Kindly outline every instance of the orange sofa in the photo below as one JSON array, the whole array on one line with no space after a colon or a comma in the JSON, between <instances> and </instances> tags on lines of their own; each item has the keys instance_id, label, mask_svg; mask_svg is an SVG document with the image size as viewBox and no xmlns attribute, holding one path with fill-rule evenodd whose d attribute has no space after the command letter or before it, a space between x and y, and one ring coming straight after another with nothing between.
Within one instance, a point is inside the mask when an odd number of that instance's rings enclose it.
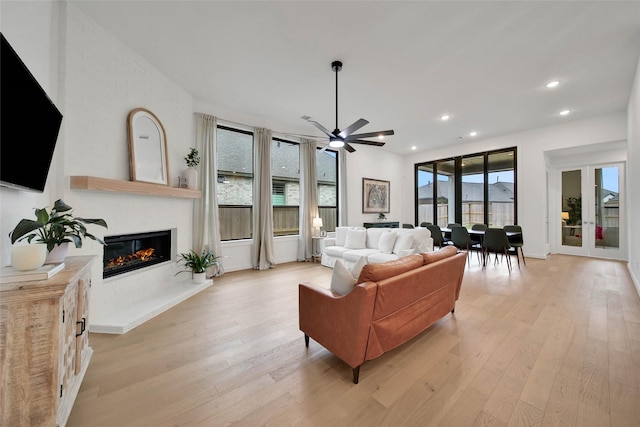
<instances>
[{"instance_id":1,"label":"orange sofa","mask_svg":"<svg viewBox=\"0 0 640 427\"><path fill-rule=\"evenodd\" d=\"M357 385L360 367L365 361L374 359L406 342L421 333L438 320L454 310L459 294L465 268L467 253L450 246L437 251L411 255L390 262L365 265L359 275L358 283L349 294L342 296L309 282L299 284L299 326L304 335L307 348L311 337L353 368L353 380Z\"/></svg>"}]
</instances>

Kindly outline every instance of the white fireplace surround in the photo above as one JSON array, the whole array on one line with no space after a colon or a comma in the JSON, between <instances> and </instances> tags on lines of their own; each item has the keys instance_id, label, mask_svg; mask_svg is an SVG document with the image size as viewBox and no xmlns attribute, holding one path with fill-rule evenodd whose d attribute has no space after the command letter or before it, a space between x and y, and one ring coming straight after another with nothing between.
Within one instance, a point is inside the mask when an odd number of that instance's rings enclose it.
<instances>
[{"instance_id":1,"label":"white fireplace surround","mask_svg":"<svg viewBox=\"0 0 640 427\"><path fill-rule=\"evenodd\" d=\"M105 279L100 287L92 289L91 308L91 314L89 322L89 331L99 333L123 334L212 285L213 281L210 279L201 284L193 283L191 275L187 272L176 275L182 268L176 262L176 255L177 229L173 228L171 232L171 260Z\"/></svg>"}]
</instances>

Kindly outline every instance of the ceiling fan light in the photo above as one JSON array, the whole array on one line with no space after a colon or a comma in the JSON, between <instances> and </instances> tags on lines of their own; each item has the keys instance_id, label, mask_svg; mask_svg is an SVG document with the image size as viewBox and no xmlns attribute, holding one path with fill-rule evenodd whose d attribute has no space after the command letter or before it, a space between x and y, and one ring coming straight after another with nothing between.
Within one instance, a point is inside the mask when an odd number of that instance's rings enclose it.
<instances>
[{"instance_id":1,"label":"ceiling fan light","mask_svg":"<svg viewBox=\"0 0 640 427\"><path fill-rule=\"evenodd\" d=\"M338 138L330 138L329 145L330 147L335 148L340 148L344 146L344 141Z\"/></svg>"}]
</instances>

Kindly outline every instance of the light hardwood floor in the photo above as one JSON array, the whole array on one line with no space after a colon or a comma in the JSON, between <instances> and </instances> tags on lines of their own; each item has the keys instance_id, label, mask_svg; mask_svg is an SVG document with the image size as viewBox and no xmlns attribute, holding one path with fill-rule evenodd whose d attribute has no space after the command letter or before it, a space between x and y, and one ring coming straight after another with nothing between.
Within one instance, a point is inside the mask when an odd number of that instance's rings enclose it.
<instances>
[{"instance_id":1,"label":"light hardwood floor","mask_svg":"<svg viewBox=\"0 0 640 427\"><path fill-rule=\"evenodd\" d=\"M485 426L636 426L640 425L640 302L623 262L555 255L546 260L527 259L527 265L509 275L505 262L482 269L474 255L467 269L454 316L448 315L408 343L361 367L359 385L352 384L351 368L312 340L308 349L298 328L297 284L302 281L311 281L328 286L332 270L313 263L282 264L271 270L233 272L216 279L212 287L124 335L90 334L94 355L69 420L68 427L182 426Z\"/></svg>"}]
</instances>

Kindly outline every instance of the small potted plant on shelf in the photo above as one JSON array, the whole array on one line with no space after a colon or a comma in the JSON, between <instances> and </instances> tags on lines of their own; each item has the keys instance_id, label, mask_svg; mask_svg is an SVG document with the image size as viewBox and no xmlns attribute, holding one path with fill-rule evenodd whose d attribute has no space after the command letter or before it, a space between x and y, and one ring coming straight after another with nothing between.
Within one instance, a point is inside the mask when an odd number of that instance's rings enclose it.
<instances>
[{"instance_id":1,"label":"small potted plant on shelf","mask_svg":"<svg viewBox=\"0 0 640 427\"><path fill-rule=\"evenodd\" d=\"M187 181L187 187L190 189L197 189L197 172L196 168L199 164L201 159L198 150L195 148L191 147L189 152L184 158L188 167L185 173L185 177Z\"/></svg>"},{"instance_id":2,"label":"small potted plant on shelf","mask_svg":"<svg viewBox=\"0 0 640 427\"><path fill-rule=\"evenodd\" d=\"M386 219L386 215L383 213L379 213L378 216L378 220L381 221L385 220Z\"/></svg>"},{"instance_id":3,"label":"small potted plant on shelf","mask_svg":"<svg viewBox=\"0 0 640 427\"><path fill-rule=\"evenodd\" d=\"M25 240L29 243L37 243L46 244L48 253L45 263L60 263L65 259L69 243L73 242L76 248L82 248L83 238L88 238L98 242L103 245L105 244L103 240L88 232L86 227L87 223L97 225L107 228L107 223L102 219L95 219L76 217L72 215L72 208L59 198L50 210L43 208L35 210L36 220L28 219L22 219L9 234L12 244Z\"/></svg>"},{"instance_id":4,"label":"small potted plant on shelf","mask_svg":"<svg viewBox=\"0 0 640 427\"><path fill-rule=\"evenodd\" d=\"M194 283L203 283L206 279L206 269L213 266L222 267L218 260L222 256L216 256L213 252L203 249L201 253L199 254L192 250L187 253L180 253L177 263L183 263L186 270L179 271L176 275L185 272L191 272Z\"/></svg>"}]
</instances>

